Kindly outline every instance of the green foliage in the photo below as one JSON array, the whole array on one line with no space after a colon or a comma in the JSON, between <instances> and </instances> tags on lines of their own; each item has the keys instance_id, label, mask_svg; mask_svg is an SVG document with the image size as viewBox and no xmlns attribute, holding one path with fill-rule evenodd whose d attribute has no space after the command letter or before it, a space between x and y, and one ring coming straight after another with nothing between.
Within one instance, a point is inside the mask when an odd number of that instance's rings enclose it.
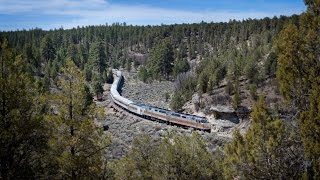
<instances>
[{"instance_id":1,"label":"green foliage","mask_svg":"<svg viewBox=\"0 0 320 180\"><path fill-rule=\"evenodd\" d=\"M200 135L194 132L191 136L183 136L181 137L175 134L169 133L160 143L158 146L150 145L151 141L149 137L142 137L134 141L132 149L127 156L123 158L114 166L115 176L116 179L204 179L221 178L221 171L217 167L216 161L213 160L213 155L207 150L206 145Z\"/></svg>"},{"instance_id":2,"label":"green foliage","mask_svg":"<svg viewBox=\"0 0 320 180\"><path fill-rule=\"evenodd\" d=\"M240 106L241 102L240 92L239 81L237 80L235 81L234 90L234 94L232 100L232 104L234 109L236 109Z\"/></svg>"},{"instance_id":3,"label":"green foliage","mask_svg":"<svg viewBox=\"0 0 320 180\"><path fill-rule=\"evenodd\" d=\"M183 73L189 71L190 67L190 66L187 60L185 59L181 59L183 60L176 60L176 61L173 68L173 75L175 78L178 74Z\"/></svg>"},{"instance_id":4,"label":"green foliage","mask_svg":"<svg viewBox=\"0 0 320 180\"><path fill-rule=\"evenodd\" d=\"M177 76L175 83L176 88L170 103L170 108L176 111L180 110L184 104L186 102L191 98L193 94L196 90L196 80L193 74L188 72L189 73L182 73Z\"/></svg>"},{"instance_id":5,"label":"green foliage","mask_svg":"<svg viewBox=\"0 0 320 180\"><path fill-rule=\"evenodd\" d=\"M87 112L91 107L91 105L93 101L93 96L91 92L89 87L86 84L84 87L85 96L84 101L83 107L84 106L82 110L82 114L86 114L84 113Z\"/></svg>"},{"instance_id":6,"label":"green foliage","mask_svg":"<svg viewBox=\"0 0 320 180\"><path fill-rule=\"evenodd\" d=\"M298 116L302 139L304 144L306 157L311 163L314 172L307 172L307 176L310 178L319 179L320 175L320 161L319 144L320 140L318 131L320 126L319 123L319 90L320 78L319 50L320 38L319 34L320 28L320 13L319 8L320 2L316 0L306 0L305 2L308 8L306 13L302 14L299 18L299 23L290 23L280 33L275 44L278 57L277 78L280 85L280 89L286 100L292 104L297 110L296 118Z\"/></svg>"},{"instance_id":7,"label":"green foliage","mask_svg":"<svg viewBox=\"0 0 320 180\"><path fill-rule=\"evenodd\" d=\"M149 78L150 78L148 70L143 66L141 67L140 67L138 75L139 79L145 83L146 83Z\"/></svg>"},{"instance_id":8,"label":"green foliage","mask_svg":"<svg viewBox=\"0 0 320 180\"><path fill-rule=\"evenodd\" d=\"M161 77L165 77L168 81L170 73L172 73L174 58L173 48L171 43L169 39L165 39L158 45L154 47L151 51L150 56L150 60L148 63L148 70L154 79L161 79Z\"/></svg>"},{"instance_id":9,"label":"green foliage","mask_svg":"<svg viewBox=\"0 0 320 180\"><path fill-rule=\"evenodd\" d=\"M234 88L232 83L228 78L227 83L225 87L225 91L228 95L232 95L232 94L234 90Z\"/></svg>"},{"instance_id":10,"label":"green foliage","mask_svg":"<svg viewBox=\"0 0 320 180\"><path fill-rule=\"evenodd\" d=\"M175 93L174 94L172 100L170 102L170 108L175 111L176 111L180 110L183 106L185 101L183 98L183 96L181 92L177 92Z\"/></svg>"},{"instance_id":11,"label":"green foliage","mask_svg":"<svg viewBox=\"0 0 320 180\"><path fill-rule=\"evenodd\" d=\"M95 80L97 81L94 81L93 88L97 98L98 100L99 98L102 94L104 90L103 89L101 82L99 80Z\"/></svg>"},{"instance_id":12,"label":"green foliage","mask_svg":"<svg viewBox=\"0 0 320 180\"><path fill-rule=\"evenodd\" d=\"M111 84L113 83L114 79L112 71L113 70L109 70L106 78L106 83Z\"/></svg>"},{"instance_id":13,"label":"green foliage","mask_svg":"<svg viewBox=\"0 0 320 180\"><path fill-rule=\"evenodd\" d=\"M264 67L264 74L267 76L274 76L276 74L277 68L277 57L275 53L276 52L271 52L268 56L267 60Z\"/></svg>"},{"instance_id":14,"label":"green foliage","mask_svg":"<svg viewBox=\"0 0 320 180\"><path fill-rule=\"evenodd\" d=\"M84 70L85 76L85 80L87 81L91 81L92 77L92 71L89 66L85 66Z\"/></svg>"},{"instance_id":15,"label":"green foliage","mask_svg":"<svg viewBox=\"0 0 320 180\"><path fill-rule=\"evenodd\" d=\"M246 65L244 70L245 72L246 77L249 81L249 83L256 84L260 83L259 82L259 73L257 63L251 60L249 60L249 61Z\"/></svg>"},{"instance_id":16,"label":"green foliage","mask_svg":"<svg viewBox=\"0 0 320 180\"><path fill-rule=\"evenodd\" d=\"M73 179L84 178L97 178L101 176L103 164L102 157L103 150L108 143L108 139L103 134L102 129L97 127L93 120L94 120L95 108L93 103L89 106L88 101L89 95L84 85L85 83L83 74L76 66L73 61L67 60L66 65L62 70L63 75L59 79L59 86L61 90L58 94L52 95L52 103L56 105L57 114L48 114L46 118L50 126L51 131L49 144L51 148L51 153L52 163L56 164L57 168L52 170L54 173L58 173L56 178L69 178Z\"/></svg>"},{"instance_id":17,"label":"green foliage","mask_svg":"<svg viewBox=\"0 0 320 180\"><path fill-rule=\"evenodd\" d=\"M311 160L314 170L314 176L315 178L320 177L320 158L319 160L320 154L320 128L319 124L320 118L320 87L318 84L318 87L314 87L311 96L310 108L302 113L299 119L301 131L302 139L304 140L304 144L306 156L309 160Z\"/></svg>"},{"instance_id":18,"label":"green foliage","mask_svg":"<svg viewBox=\"0 0 320 180\"><path fill-rule=\"evenodd\" d=\"M209 92L213 89L214 86L219 86L220 82L225 78L227 72L225 66L219 61L223 61L221 59L213 58L205 58L201 63L199 68L198 69L198 89L200 93L204 93Z\"/></svg>"},{"instance_id":19,"label":"green foliage","mask_svg":"<svg viewBox=\"0 0 320 180\"><path fill-rule=\"evenodd\" d=\"M281 91L285 99L294 101L299 105L297 106L302 106L305 102L304 94L308 92L310 88L310 86L304 77L305 75L302 68L304 63L301 58L299 58L300 47L301 41L301 37L299 37L299 31L297 27L293 24L289 24L280 34L276 45L278 53L278 59L277 78L279 82Z\"/></svg>"},{"instance_id":20,"label":"green foliage","mask_svg":"<svg viewBox=\"0 0 320 180\"><path fill-rule=\"evenodd\" d=\"M300 178L303 172L303 158L298 137L289 130L285 123L278 119L274 119L266 105L264 98L260 97L251 115L252 119L250 127L245 135L241 135L238 130L235 131L232 142L226 145L224 151L225 155L224 166L224 174L226 179L240 178L241 179L296 179Z\"/></svg>"},{"instance_id":21,"label":"green foliage","mask_svg":"<svg viewBox=\"0 0 320 180\"><path fill-rule=\"evenodd\" d=\"M15 56L12 51L8 46L8 42L5 40L0 41L0 179L32 179L35 177L41 177L43 171L47 164L46 164L42 158L46 153L47 149L47 136L43 118L41 111L42 104L41 101L42 95L36 93L38 91L35 86L33 77L28 72L24 58L20 55Z\"/></svg>"},{"instance_id":22,"label":"green foliage","mask_svg":"<svg viewBox=\"0 0 320 180\"><path fill-rule=\"evenodd\" d=\"M206 93L207 91L208 86L208 82L209 78L208 78L207 74L203 73L201 73L198 79L198 84L200 93Z\"/></svg>"},{"instance_id":23,"label":"green foliage","mask_svg":"<svg viewBox=\"0 0 320 180\"><path fill-rule=\"evenodd\" d=\"M106 55L104 49L104 44L100 41L99 41L92 43L89 52L88 63L91 70L92 68L93 73L98 73L102 75L106 68L106 59L107 61Z\"/></svg>"},{"instance_id":24,"label":"green foliage","mask_svg":"<svg viewBox=\"0 0 320 180\"><path fill-rule=\"evenodd\" d=\"M300 16L267 18L260 20L231 21L227 23L208 23L153 26L129 26L117 23L110 25L80 27L68 30L59 29L50 31L35 29L27 31L1 32L1 37L6 37L14 49L9 51L5 42L1 44L0 56L5 65L5 74L2 68L0 100L2 111L1 127L0 156L0 178L7 179L66 179L70 178L99 179L104 165L101 150L106 143L103 139L103 135L93 123L94 113L91 94L80 69L85 71L85 79L92 82L96 93L102 91L96 80L96 76L112 83L110 72L106 72L107 67L119 68L123 64L129 71L132 55L135 67L139 64L143 65L139 72L139 78L145 82L149 80L176 77L176 90L171 103L172 109L179 110L192 96L196 91L209 92L227 76L229 80L226 89L230 95L234 92L232 82L245 74L253 84L260 75L260 62L264 56L270 53L264 67L264 73L273 76L277 62L271 51L272 37L276 36L286 22L291 21L294 28L289 28L280 35L275 49L279 59L277 74L284 94L306 110L301 117L302 132L308 159L312 162L316 173L319 156L316 150L318 139L312 135L313 126L317 128L317 107L315 87L320 82L314 77L319 77L319 67L317 61L319 57L319 19L319 4L314 0L306 0L309 12ZM201 145L201 140L194 138L171 138L166 142L162 142L160 147L148 148L148 141L141 143L133 156L144 157L134 159L129 156L118 162L123 162L116 174L119 179L140 179L144 178L167 179L203 178L208 179L220 178L221 168ZM195 68L196 75L183 77L190 68L188 60L200 61L200 66ZM301 172L294 166L287 171L286 163L290 160L295 164L298 159L295 155L289 157L284 155L287 159L280 162L285 165L284 172L290 174L294 169ZM300 154L304 154L291 141L280 140L280 146L287 142ZM45 98L41 95L49 90L56 92ZM236 176L244 177L239 171L246 165L234 170ZM241 160L249 152L245 147L243 151L245 155L235 157ZM2 124L6 124L10 123L9 130L4 130ZM43 113L48 113L45 124L42 120ZM255 150L251 149L250 154L256 154L260 149ZM253 158L252 162L260 163L261 159ZM142 156L140 154L143 149L149 150ZM280 169L276 163L274 172ZM311 102L313 109L307 109ZM22 52L23 56L13 56ZM42 128L46 124L49 131ZM33 80L28 72L35 76ZM249 163L250 168L255 167ZM246 137L242 137L245 143ZM257 65L259 70L254 69Z\"/></svg>"},{"instance_id":25,"label":"green foliage","mask_svg":"<svg viewBox=\"0 0 320 180\"><path fill-rule=\"evenodd\" d=\"M53 43L51 37L48 35L46 35L43 39L42 37L41 46L41 54L43 59L47 62L51 60L54 60L56 53L56 51L53 45Z\"/></svg>"},{"instance_id":26,"label":"green foliage","mask_svg":"<svg viewBox=\"0 0 320 180\"><path fill-rule=\"evenodd\" d=\"M253 100L257 100L258 96L257 95L257 86L255 84L251 84L249 87L250 95Z\"/></svg>"}]
</instances>

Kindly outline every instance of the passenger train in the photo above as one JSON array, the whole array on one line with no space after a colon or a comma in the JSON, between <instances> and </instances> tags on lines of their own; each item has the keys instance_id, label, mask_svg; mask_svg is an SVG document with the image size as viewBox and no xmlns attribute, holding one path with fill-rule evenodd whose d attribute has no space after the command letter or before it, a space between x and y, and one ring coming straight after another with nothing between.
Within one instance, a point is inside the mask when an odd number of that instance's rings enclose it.
<instances>
[{"instance_id":1,"label":"passenger train","mask_svg":"<svg viewBox=\"0 0 320 180\"><path fill-rule=\"evenodd\" d=\"M211 132L211 127L206 118L204 117L187 114L182 113L178 113L170 110L152 106L137 102L134 102L128 99L127 99L120 95L119 90L121 84L123 80L122 72L115 70L114 73L114 81L111 87L110 91L110 95L113 102L120 107L129 112L146 119L155 120L166 123L172 125L177 125L185 127L188 127L209 132Z\"/></svg>"}]
</instances>

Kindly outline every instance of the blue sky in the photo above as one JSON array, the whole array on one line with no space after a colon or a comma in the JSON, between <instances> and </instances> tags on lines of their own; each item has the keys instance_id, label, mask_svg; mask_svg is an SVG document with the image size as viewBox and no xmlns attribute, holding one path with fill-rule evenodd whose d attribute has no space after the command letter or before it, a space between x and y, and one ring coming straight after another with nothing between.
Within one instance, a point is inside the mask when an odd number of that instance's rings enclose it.
<instances>
[{"instance_id":1,"label":"blue sky","mask_svg":"<svg viewBox=\"0 0 320 180\"><path fill-rule=\"evenodd\" d=\"M250 18L258 18L269 17L285 15L299 14L306 10L303 0L137 0L133 1L127 0L0 0L0 30L4 31L20 29L29 29L37 27L47 30L60 27L67 28L90 25L109 24L116 22L124 22L135 25L149 25L184 23L195 23L203 21L208 22L224 22L233 19L240 20Z\"/></svg>"}]
</instances>

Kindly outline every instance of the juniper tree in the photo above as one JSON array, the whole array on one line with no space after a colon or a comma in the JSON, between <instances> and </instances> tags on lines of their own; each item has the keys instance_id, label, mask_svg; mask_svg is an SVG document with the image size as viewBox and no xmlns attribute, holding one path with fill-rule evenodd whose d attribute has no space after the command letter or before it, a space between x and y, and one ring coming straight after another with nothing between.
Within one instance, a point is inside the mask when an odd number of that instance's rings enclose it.
<instances>
[{"instance_id":1,"label":"juniper tree","mask_svg":"<svg viewBox=\"0 0 320 180\"><path fill-rule=\"evenodd\" d=\"M276 47L278 58L277 78L279 82L281 91L285 98L296 110L295 120L299 119L299 125L301 130L301 134L305 149L306 158L310 161L314 171L314 173L308 173L309 178L313 178L318 179L320 176L320 167L319 169L320 159L319 147L320 137L318 132L319 126L319 98L318 96L320 80L320 62L319 64L320 56L320 25L320 2L317 0L305 0L307 7L307 11L299 17L299 23L291 23L282 30L276 41Z\"/></svg>"},{"instance_id":2,"label":"juniper tree","mask_svg":"<svg viewBox=\"0 0 320 180\"><path fill-rule=\"evenodd\" d=\"M264 98L260 97L258 102L255 105L250 117L252 117L251 124L247 132L242 136L238 130L234 131L233 140L225 146L224 153L225 160L224 161L224 174L226 179L240 178L243 179L298 179L302 176L303 170L303 158L301 146L299 142L299 137L282 121L273 117L266 105Z\"/></svg>"}]
</instances>

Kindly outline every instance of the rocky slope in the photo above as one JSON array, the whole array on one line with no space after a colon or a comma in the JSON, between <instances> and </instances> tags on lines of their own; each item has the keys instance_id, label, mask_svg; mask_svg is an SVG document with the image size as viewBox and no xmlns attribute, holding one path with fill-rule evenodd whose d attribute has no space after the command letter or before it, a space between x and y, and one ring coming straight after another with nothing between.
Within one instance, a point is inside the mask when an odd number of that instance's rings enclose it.
<instances>
[{"instance_id":1,"label":"rocky slope","mask_svg":"<svg viewBox=\"0 0 320 180\"><path fill-rule=\"evenodd\" d=\"M109 98L109 90L111 85L105 83L104 101L96 102L99 107L103 107L105 110L106 118L100 121L100 123L109 127L109 130L105 132L111 136L112 142L108 149L107 156L112 159L121 157L127 153L133 140L141 135L147 135L151 137L154 143L156 143L169 132L174 132L183 135L191 134L194 130L181 128L174 126L169 126L165 124L143 119L132 115L126 112L119 111L111 106L111 102ZM126 81L123 90L122 95L133 100L139 100L154 105L167 108L169 102L165 102L163 97L164 93L173 93L172 82L157 82L150 84L146 84L139 82L135 82L134 78L130 78L126 77ZM200 131L196 131L200 133L208 144L208 148L213 151L230 139L229 138L215 133L208 133Z\"/></svg>"}]
</instances>

